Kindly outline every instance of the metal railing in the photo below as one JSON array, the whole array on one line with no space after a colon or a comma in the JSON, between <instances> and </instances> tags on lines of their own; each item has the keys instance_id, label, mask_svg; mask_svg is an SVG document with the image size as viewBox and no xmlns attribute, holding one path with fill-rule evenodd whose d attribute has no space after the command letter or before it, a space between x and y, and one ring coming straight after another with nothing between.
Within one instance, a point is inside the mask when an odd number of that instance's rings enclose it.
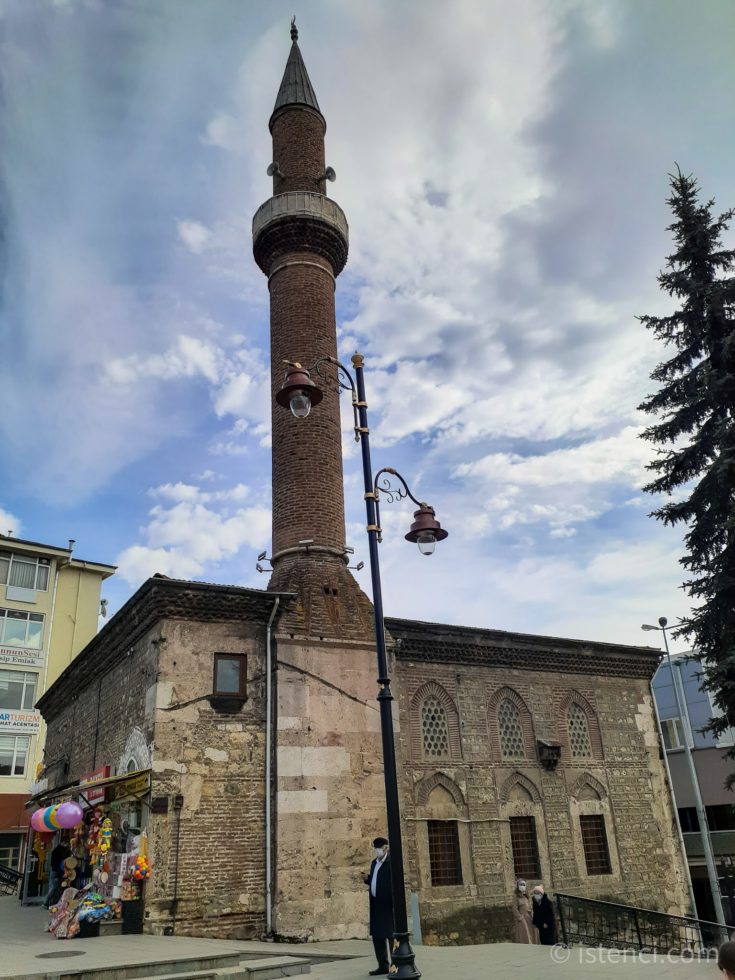
<instances>
[{"instance_id":1,"label":"metal railing","mask_svg":"<svg viewBox=\"0 0 735 980\"><path fill-rule=\"evenodd\" d=\"M0 864L0 894L9 895L16 895L19 883L22 879L24 875L20 872L7 866Z\"/></svg>"},{"instance_id":2,"label":"metal railing","mask_svg":"<svg viewBox=\"0 0 735 980\"><path fill-rule=\"evenodd\" d=\"M560 928L560 939L566 946L574 944L622 949L633 949L643 952L670 953L688 956L703 954L729 940L735 929L697 918L671 915L657 911L556 893L555 897Z\"/></svg>"}]
</instances>

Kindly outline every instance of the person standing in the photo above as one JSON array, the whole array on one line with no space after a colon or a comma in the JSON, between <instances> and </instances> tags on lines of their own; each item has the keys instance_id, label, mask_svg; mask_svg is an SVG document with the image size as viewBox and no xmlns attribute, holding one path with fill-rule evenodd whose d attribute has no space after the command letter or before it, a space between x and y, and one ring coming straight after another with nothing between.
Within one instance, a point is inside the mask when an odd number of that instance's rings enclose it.
<instances>
[{"instance_id":1,"label":"person standing","mask_svg":"<svg viewBox=\"0 0 735 980\"><path fill-rule=\"evenodd\" d=\"M61 885L64 873L64 861L70 856L71 852L68 846L60 840L55 847L51 850L49 865L49 888L43 903L44 907L48 909L57 903L61 895L62 889Z\"/></svg>"},{"instance_id":2,"label":"person standing","mask_svg":"<svg viewBox=\"0 0 735 980\"><path fill-rule=\"evenodd\" d=\"M533 925L538 929L540 944L547 945L555 945L557 941L557 930L553 907L550 898L546 895L543 884L536 885L532 892L533 909L532 916Z\"/></svg>"},{"instance_id":3,"label":"person standing","mask_svg":"<svg viewBox=\"0 0 735 980\"><path fill-rule=\"evenodd\" d=\"M514 942L528 944L539 944L538 934L532 920L531 902L527 893L527 885L525 879L518 879L512 901L512 910L514 921Z\"/></svg>"},{"instance_id":4,"label":"person standing","mask_svg":"<svg viewBox=\"0 0 735 980\"><path fill-rule=\"evenodd\" d=\"M368 875L363 878L369 889L369 915L370 933L373 943L378 966L368 974L372 976L385 975L389 973L391 960L390 951L394 933L394 917L390 862L388 841L381 836L373 840L374 856Z\"/></svg>"}]
</instances>

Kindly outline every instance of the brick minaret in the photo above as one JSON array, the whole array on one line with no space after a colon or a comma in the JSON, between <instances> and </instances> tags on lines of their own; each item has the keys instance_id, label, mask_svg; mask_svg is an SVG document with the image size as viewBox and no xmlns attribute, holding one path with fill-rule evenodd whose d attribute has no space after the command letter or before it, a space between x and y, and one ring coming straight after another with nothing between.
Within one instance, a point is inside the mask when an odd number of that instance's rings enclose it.
<instances>
[{"instance_id":1,"label":"brick minaret","mask_svg":"<svg viewBox=\"0 0 735 980\"><path fill-rule=\"evenodd\" d=\"M300 595L298 633L343 636L346 622L362 636L370 627L369 605L345 567L345 522L339 397L336 386L327 387L318 376L314 377L325 396L307 420L297 419L275 403L275 396L284 381L285 360L298 361L308 368L320 357L336 356L335 281L347 261L348 225L341 208L326 196L325 137L326 126L298 46L298 31L291 25L292 46L269 125L273 144L273 196L258 209L253 220L254 257L267 277L270 295L272 406L273 575L270 588L296 590Z\"/></svg>"},{"instance_id":2,"label":"brick minaret","mask_svg":"<svg viewBox=\"0 0 735 980\"><path fill-rule=\"evenodd\" d=\"M253 220L254 258L268 278L271 316L273 467L273 573L269 588L296 594L295 600L282 605L274 632L275 751L272 792L275 831L273 859L273 932L285 938L335 939L365 935L366 897L360 874L370 857L369 840L385 832L385 805L377 692L373 610L346 565L340 412L338 392L313 376L325 396L306 419L297 419L274 401L285 376L284 360L298 361L308 368L321 356L336 356L335 284L347 258L348 227L342 210L326 196L324 138L326 125L303 62L293 24L291 49L270 122L273 144L273 196L259 208Z\"/></svg>"}]
</instances>

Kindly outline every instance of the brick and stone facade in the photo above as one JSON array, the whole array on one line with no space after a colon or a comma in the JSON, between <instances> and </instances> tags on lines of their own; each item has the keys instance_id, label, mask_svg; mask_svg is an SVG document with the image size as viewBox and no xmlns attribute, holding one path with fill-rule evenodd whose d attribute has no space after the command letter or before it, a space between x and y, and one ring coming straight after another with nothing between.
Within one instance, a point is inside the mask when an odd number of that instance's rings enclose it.
<instances>
[{"instance_id":1,"label":"brick and stone facade","mask_svg":"<svg viewBox=\"0 0 735 980\"><path fill-rule=\"evenodd\" d=\"M106 762L122 773L130 761L152 770L151 857L155 873L146 887L146 929L186 934L316 940L366 936L367 896L362 877L371 859L370 839L386 832L373 609L346 566L340 411L336 387L319 383L325 398L304 420L275 404L287 359L310 367L319 357L337 356L334 287L348 254L346 217L325 194L324 121L293 33L292 49L271 120L275 169L272 197L257 210L253 224L255 258L270 290L273 417L273 571L268 592L155 578L144 584L39 702L48 725L46 771L51 784L60 788ZM521 817L534 829L539 875L549 889L680 912L687 906L684 870L652 707L650 680L659 658L652 650L389 619L387 626L397 708L395 720L408 887L418 893L425 942L475 942L508 938L515 865L510 831ZM248 699L232 708L212 697L214 656L219 651L247 656ZM429 827L456 832L460 878L452 885L432 885ZM583 818L601 818L607 838L609 870L590 875L579 832ZM272 688L271 779L266 782L266 638L271 637ZM271 804L272 918L267 917L265 800Z\"/></svg>"},{"instance_id":2,"label":"brick and stone facade","mask_svg":"<svg viewBox=\"0 0 735 980\"><path fill-rule=\"evenodd\" d=\"M671 798L666 784L649 683L658 661L658 651L390 619L385 622L396 642L403 758L403 809L411 889L420 892L424 940L430 942L484 942L509 934L509 900L515 883L509 819L516 816L535 816L541 879L549 890L680 913L687 907L687 888ZM458 822L463 884L432 888L427 833L427 820ZM579 817L590 813L604 817L612 873L588 875L580 836ZM436 756L433 742L426 745L421 728L421 707L427 697L443 703L449 735L444 753ZM497 706L508 699L519 709L518 757L503 759ZM585 757L574 757L568 731L572 704L584 715L589 741ZM558 765L551 772L540 762L538 740L561 747Z\"/></svg>"},{"instance_id":3,"label":"brick and stone facade","mask_svg":"<svg viewBox=\"0 0 735 980\"><path fill-rule=\"evenodd\" d=\"M151 768L151 801L157 801L147 820L151 860L156 872L145 888L146 930L160 932L174 928L177 934L253 937L265 933L265 841L263 817L265 794L265 630L276 599L287 602L290 598L240 588L174 581L156 576L146 582L69 667L38 704L50 726L46 747L46 774L51 789L75 783L97 767L110 764L112 773ZM214 653L232 653L247 656L247 700L235 706L213 697Z\"/></svg>"}]
</instances>

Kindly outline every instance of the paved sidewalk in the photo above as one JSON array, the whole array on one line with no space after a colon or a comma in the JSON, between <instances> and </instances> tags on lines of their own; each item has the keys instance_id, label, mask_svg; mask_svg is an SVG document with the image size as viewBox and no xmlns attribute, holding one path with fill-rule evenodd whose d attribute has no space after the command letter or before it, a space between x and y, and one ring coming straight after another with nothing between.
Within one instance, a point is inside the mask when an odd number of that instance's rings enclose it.
<instances>
[{"instance_id":1,"label":"paved sidewalk","mask_svg":"<svg viewBox=\"0 0 735 980\"><path fill-rule=\"evenodd\" d=\"M416 962L425 980L524 980L653 980L721 980L715 958L708 962L683 961L677 957L639 956L621 951L583 948L563 949L505 943L478 946L440 947L420 946L416 948ZM365 943L367 957L311 967L310 980L362 980L375 965L371 944ZM332 943L324 946L336 947L342 944Z\"/></svg>"},{"instance_id":2,"label":"paved sidewalk","mask_svg":"<svg viewBox=\"0 0 735 980\"><path fill-rule=\"evenodd\" d=\"M178 960L214 959L240 953L251 960L262 954L300 956L321 959L340 957L329 962L313 962L310 977L315 980L362 980L375 965L371 942L356 940L307 944L282 944L150 936L117 936L59 941L44 931L47 920L46 910L22 906L13 898L0 898L0 980L26 975L58 975L59 971L157 963ZM716 980L719 976L715 961L683 961L676 957L637 956L631 952L582 948L565 949L511 944L495 944L482 946L438 947L420 946L416 948L417 964L426 980L509 980L531 978L535 980L657 980ZM72 959L48 959L43 955L56 950L84 952Z\"/></svg>"}]
</instances>

